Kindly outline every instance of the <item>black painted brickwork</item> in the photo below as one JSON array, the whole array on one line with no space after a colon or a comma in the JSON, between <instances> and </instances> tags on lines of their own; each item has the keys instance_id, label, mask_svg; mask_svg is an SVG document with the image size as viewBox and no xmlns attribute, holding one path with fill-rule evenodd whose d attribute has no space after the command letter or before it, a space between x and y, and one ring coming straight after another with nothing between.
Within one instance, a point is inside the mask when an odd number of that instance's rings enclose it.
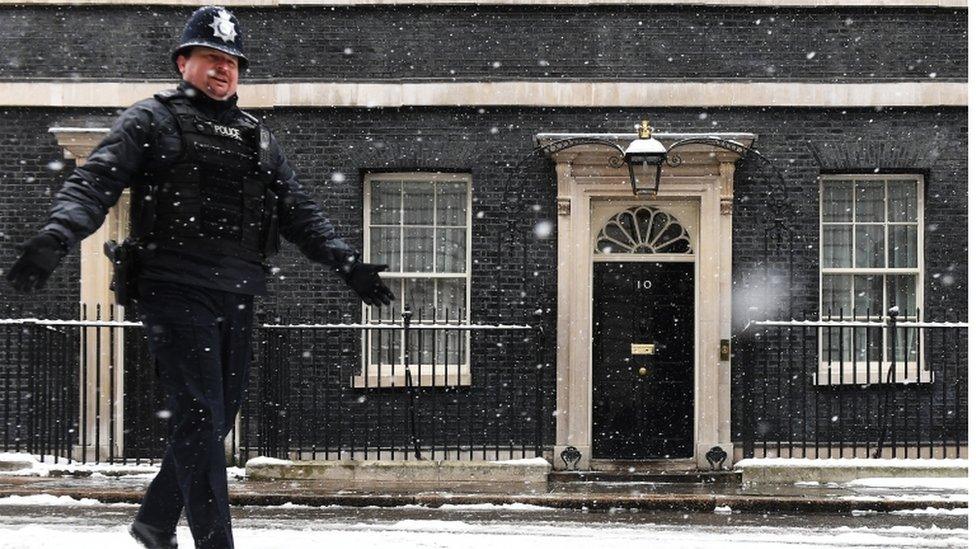
<instances>
[{"instance_id":1,"label":"black painted brickwork","mask_svg":"<svg viewBox=\"0 0 976 549\"><path fill-rule=\"evenodd\" d=\"M616 132L628 130L637 119L648 117L666 131L752 131L759 136L755 145L787 173L788 197L798 211L790 220L803 242L794 255L795 275L791 285L775 284L762 289L771 296L791 287L797 314L817 310L817 176L822 171L908 171L926 174L926 309L928 318L943 319L948 312L965 317L968 276L966 241L967 125L965 108L891 109L659 109L409 108L401 109L283 109L261 113L278 136L308 188L355 247L362 246L362 171L425 169L470 171L474 184L472 320L497 321L497 287L505 287L505 318L539 309L549 342L544 345L546 363L553 364L555 351L556 239L525 238L531 271L523 270L521 248L508 246L499 261L499 232L507 227L502 194L508 165L514 165L532 146L537 132ZM5 270L15 258L12 244L27 238L41 223L50 195L64 175L47 167L61 156L47 127L112 113L108 110L7 109L0 118L0 233L0 264ZM744 323L744 310L765 266L762 227L768 208L765 197L771 183L744 167L737 175L733 239L734 327ZM359 308L350 294L325 268L309 264L290 245L276 261L282 270L262 308L270 311L311 304L330 312L327 321L356 320ZM516 221L520 234L529 235L537 220L556 220L555 186L551 166L535 161L516 179L519 203ZM41 297L24 300L3 285L0 293L5 304L26 304L30 313L42 305L77 301L77 250L54 276L50 288ZM515 309L511 304L524 287L528 302ZM785 264L781 253L773 258L773 270Z\"/></svg>"},{"instance_id":2,"label":"black painted brickwork","mask_svg":"<svg viewBox=\"0 0 976 549\"><path fill-rule=\"evenodd\" d=\"M0 252L0 268L6 273L16 256L13 246L27 239L41 224L54 194L60 187L63 176L75 163L64 160L62 150L47 129L61 124L55 121L64 119L64 112L57 109L5 109L0 112L0 149L4 150L0 163ZM79 300L79 271L78 251L67 257L49 281L49 285L41 299L25 298L15 293L5 279L0 287L0 307L11 308L27 307L29 314L39 314L42 306L53 306L66 303L77 304ZM5 309L2 316L10 316ZM104 114L112 111L100 111Z\"/></svg>"},{"instance_id":3,"label":"black painted brickwork","mask_svg":"<svg viewBox=\"0 0 976 549\"><path fill-rule=\"evenodd\" d=\"M620 7L456 6L298 7L235 9L247 33L245 46L252 61L249 79L342 80L495 80L528 79L665 80L714 79L842 81L966 79L967 10L938 9L685 7L656 5ZM169 55L192 8L155 6L150 8L12 6L0 8L0 80L53 79L135 80L173 77Z\"/></svg>"}]
</instances>

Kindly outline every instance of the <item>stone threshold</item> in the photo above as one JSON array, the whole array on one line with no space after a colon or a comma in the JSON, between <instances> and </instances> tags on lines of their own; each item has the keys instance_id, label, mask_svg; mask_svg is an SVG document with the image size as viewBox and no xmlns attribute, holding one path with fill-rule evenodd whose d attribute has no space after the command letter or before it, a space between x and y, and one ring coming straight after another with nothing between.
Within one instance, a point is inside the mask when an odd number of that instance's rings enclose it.
<instances>
[{"instance_id":1,"label":"stone threshold","mask_svg":"<svg viewBox=\"0 0 976 549\"><path fill-rule=\"evenodd\" d=\"M553 483L584 482L654 483L677 484L703 484L729 486L737 486L741 484L741 473L734 471L694 471L632 472L619 471L555 471L549 474L549 481Z\"/></svg>"}]
</instances>

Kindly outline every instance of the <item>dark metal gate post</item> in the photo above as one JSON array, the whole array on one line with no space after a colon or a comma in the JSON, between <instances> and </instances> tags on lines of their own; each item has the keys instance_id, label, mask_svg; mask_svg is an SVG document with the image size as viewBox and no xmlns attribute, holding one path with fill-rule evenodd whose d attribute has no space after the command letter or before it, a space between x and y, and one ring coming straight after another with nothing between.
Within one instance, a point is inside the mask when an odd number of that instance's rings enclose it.
<instances>
[{"instance_id":1,"label":"dark metal gate post","mask_svg":"<svg viewBox=\"0 0 976 549\"><path fill-rule=\"evenodd\" d=\"M888 371L885 377L885 382L881 388L884 392L883 407L879 415L879 420L881 423L879 431L879 436L873 456L875 458L880 458L884 447L884 441L887 435L888 421L888 416L891 410L891 400L894 384L896 361L896 333L898 311L897 307L893 307L888 311L889 325L881 330L889 330L891 349L890 363ZM892 457L895 457L894 441L892 444Z\"/></svg>"},{"instance_id":2,"label":"dark metal gate post","mask_svg":"<svg viewBox=\"0 0 976 549\"><path fill-rule=\"evenodd\" d=\"M416 424L416 397L410 367L410 353L411 349L410 344L410 325L412 314L411 309L407 309L402 313L404 330L404 361L405 379L407 388L409 412L409 429L410 437L416 459L421 459ZM418 363L420 362L418 355Z\"/></svg>"},{"instance_id":3,"label":"dark metal gate post","mask_svg":"<svg viewBox=\"0 0 976 549\"><path fill-rule=\"evenodd\" d=\"M535 418L534 455L537 457L542 456L542 445L543 407L541 393L543 360L543 346L545 342L545 334L543 323L539 321L538 326L536 345L536 362L534 390L535 408Z\"/></svg>"},{"instance_id":4,"label":"dark metal gate post","mask_svg":"<svg viewBox=\"0 0 976 549\"><path fill-rule=\"evenodd\" d=\"M733 345L733 350L738 346L741 350L739 366L742 373L741 396L740 400L743 458L753 458L755 446L754 404L755 356L756 358L755 347L756 330L748 325L746 329Z\"/></svg>"}]
</instances>

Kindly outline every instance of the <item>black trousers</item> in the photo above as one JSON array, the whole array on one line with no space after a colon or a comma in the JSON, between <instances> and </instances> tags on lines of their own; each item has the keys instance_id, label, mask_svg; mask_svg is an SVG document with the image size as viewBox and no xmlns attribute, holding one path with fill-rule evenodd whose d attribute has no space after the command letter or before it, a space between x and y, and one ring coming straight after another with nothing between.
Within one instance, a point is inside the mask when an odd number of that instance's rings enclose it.
<instances>
[{"instance_id":1,"label":"black trousers","mask_svg":"<svg viewBox=\"0 0 976 549\"><path fill-rule=\"evenodd\" d=\"M149 347L166 394L169 417L169 440L160 471L149 486L136 520L167 531L174 531L184 509L197 548L216 549L234 548L228 497L224 438L232 428L246 388L251 357L251 332L253 321L253 296L169 282L141 280L139 284L140 310L147 331Z\"/></svg>"}]
</instances>

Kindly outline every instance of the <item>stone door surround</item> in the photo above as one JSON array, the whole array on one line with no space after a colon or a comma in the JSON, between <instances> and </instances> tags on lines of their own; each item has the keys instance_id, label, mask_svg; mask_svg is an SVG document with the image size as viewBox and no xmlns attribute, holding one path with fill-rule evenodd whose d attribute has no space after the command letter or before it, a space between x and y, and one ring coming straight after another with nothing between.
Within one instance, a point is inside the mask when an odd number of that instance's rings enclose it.
<instances>
[{"instance_id":1,"label":"stone door surround","mask_svg":"<svg viewBox=\"0 0 976 549\"><path fill-rule=\"evenodd\" d=\"M595 233L612 213L639 204L647 204L673 212L694 235L696 271L694 464L700 469L710 468L704 454L717 445L729 455L723 465L730 467L732 454L731 431L730 361L720 359L720 342L731 337L731 245L733 177L738 154L707 145L681 147L681 165L664 167L659 194L652 199L634 197L626 167L613 168L607 160L616 153L600 145L580 145L550 155L557 173L558 261L556 384L556 437L552 464L558 469L567 468L560 455L568 446L579 450L578 469L600 468L614 465L591 460L592 422L592 268ZM655 133L655 137L666 146L683 138L717 136L750 146L757 136L750 133ZM637 133L536 134L537 145L569 137L595 137L613 141L625 148Z\"/></svg>"}]
</instances>

